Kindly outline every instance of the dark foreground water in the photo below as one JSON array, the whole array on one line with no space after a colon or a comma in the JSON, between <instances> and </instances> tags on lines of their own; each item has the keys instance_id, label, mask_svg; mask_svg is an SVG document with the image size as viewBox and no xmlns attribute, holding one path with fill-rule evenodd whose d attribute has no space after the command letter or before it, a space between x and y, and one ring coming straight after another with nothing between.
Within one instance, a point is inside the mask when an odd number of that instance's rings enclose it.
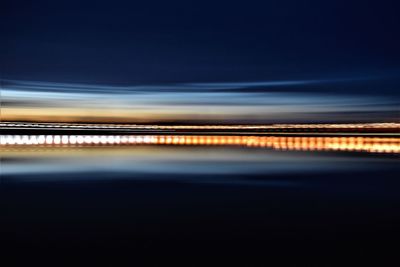
<instances>
[{"instance_id":1,"label":"dark foreground water","mask_svg":"<svg viewBox=\"0 0 400 267\"><path fill-rule=\"evenodd\" d=\"M134 147L78 148L5 149L2 152L1 173L1 226L2 258L11 260L7 266L36 260L49 261L56 266L70 259L84 258L89 266L97 266L99 262L115 267L126 261L141 267L144 262L150 265L165 266L171 259L187 266L229 265L233 263L243 266L265 265L316 266L356 266L367 263L395 266L398 259L400 238L400 169L398 156L391 154L339 152L279 151L263 148L219 147L132 146ZM82 262L73 260L72 265Z\"/></svg>"}]
</instances>

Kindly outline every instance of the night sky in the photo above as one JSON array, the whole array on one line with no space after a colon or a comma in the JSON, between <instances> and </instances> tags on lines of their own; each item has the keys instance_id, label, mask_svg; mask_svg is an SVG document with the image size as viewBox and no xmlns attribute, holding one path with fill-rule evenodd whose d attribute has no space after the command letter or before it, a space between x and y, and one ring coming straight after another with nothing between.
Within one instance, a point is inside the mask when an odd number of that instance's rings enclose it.
<instances>
[{"instance_id":1,"label":"night sky","mask_svg":"<svg viewBox=\"0 0 400 267\"><path fill-rule=\"evenodd\" d=\"M272 1L136 1L61 1L2 1L1 16L1 26L2 36L0 58L2 65L2 76L6 79L102 84L142 84L192 82L268 81L275 80L340 78L369 78L384 80L383 90L395 93L400 67L399 5L394 1L298 1L294 0ZM364 86L359 90L374 93L376 86Z\"/></svg>"}]
</instances>

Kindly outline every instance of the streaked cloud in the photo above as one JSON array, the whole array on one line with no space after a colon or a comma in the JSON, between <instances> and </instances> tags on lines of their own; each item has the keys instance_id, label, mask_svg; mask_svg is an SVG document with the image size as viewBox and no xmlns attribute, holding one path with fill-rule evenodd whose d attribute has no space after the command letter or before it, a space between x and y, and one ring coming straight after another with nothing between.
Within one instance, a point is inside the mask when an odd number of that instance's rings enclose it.
<instances>
[{"instance_id":1,"label":"streaked cloud","mask_svg":"<svg viewBox=\"0 0 400 267\"><path fill-rule=\"evenodd\" d=\"M2 92L2 120L44 120L89 121L93 118L97 121L126 121L130 122L175 121L189 121L230 122L234 121L251 122L306 121L305 122L334 120L338 121L365 120L392 120L398 107L399 100L382 96L324 93L320 92L281 92L273 91L255 92L243 90L221 91L217 89L240 89L264 86L270 87L308 85L333 81L331 80L279 81L263 82L215 83L205 83L123 86L113 86L81 84L19 81L5 80Z\"/></svg>"}]
</instances>

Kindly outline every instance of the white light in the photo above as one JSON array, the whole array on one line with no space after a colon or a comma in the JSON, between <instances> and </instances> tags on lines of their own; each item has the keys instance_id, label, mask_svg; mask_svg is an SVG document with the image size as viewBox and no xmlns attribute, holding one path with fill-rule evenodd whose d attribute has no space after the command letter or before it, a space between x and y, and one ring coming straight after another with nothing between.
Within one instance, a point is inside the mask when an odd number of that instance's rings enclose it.
<instances>
[{"instance_id":1,"label":"white light","mask_svg":"<svg viewBox=\"0 0 400 267\"><path fill-rule=\"evenodd\" d=\"M33 144L37 145L38 143L38 138L35 136L31 136L30 139L32 144Z\"/></svg>"},{"instance_id":2,"label":"white light","mask_svg":"<svg viewBox=\"0 0 400 267\"><path fill-rule=\"evenodd\" d=\"M30 144L30 140L29 136L25 135L21 137L22 143L23 145L27 145Z\"/></svg>"},{"instance_id":3,"label":"white light","mask_svg":"<svg viewBox=\"0 0 400 267\"><path fill-rule=\"evenodd\" d=\"M46 137L46 142L45 140L46 144L51 144L53 140L53 137L49 135L47 136Z\"/></svg>"},{"instance_id":4,"label":"white light","mask_svg":"<svg viewBox=\"0 0 400 267\"><path fill-rule=\"evenodd\" d=\"M45 141L45 136L44 135L40 135L38 138L38 143L40 144L44 144L46 140Z\"/></svg>"},{"instance_id":5,"label":"white light","mask_svg":"<svg viewBox=\"0 0 400 267\"><path fill-rule=\"evenodd\" d=\"M18 135L14 137L14 144L20 145L23 144L21 137L21 136Z\"/></svg>"},{"instance_id":6,"label":"white light","mask_svg":"<svg viewBox=\"0 0 400 267\"><path fill-rule=\"evenodd\" d=\"M98 144L100 141L100 137L98 136L94 136L92 139L92 140L94 144Z\"/></svg>"},{"instance_id":7,"label":"white light","mask_svg":"<svg viewBox=\"0 0 400 267\"><path fill-rule=\"evenodd\" d=\"M113 136L109 136L107 139L107 141L109 144L113 144L114 142L114 137Z\"/></svg>"},{"instance_id":8,"label":"white light","mask_svg":"<svg viewBox=\"0 0 400 267\"><path fill-rule=\"evenodd\" d=\"M59 136L54 136L53 140L54 144L60 144L61 142L61 137Z\"/></svg>"},{"instance_id":9,"label":"white light","mask_svg":"<svg viewBox=\"0 0 400 267\"><path fill-rule=\"evenodd\" d=\"M92 142L92 138L89 136L85 136L84 138L84 142L88 144L90 144Z\"/></svg>"},{"instance_id":10,"label":"white light","mask_svg":"<svg viewBox=\"0 0 400 267\"><path fill-rule=\"evenodd\" d=\"M84 141L84 137L80 136L77 137L77 142L78 144L82 144Z\"/></svg>"},{"instance_id":11,"label":"white light","mask_svg":"<svg viewBox=\"0 0 400 267\"><path fill-rule=\"evenodd\" d=\"M13 137L9 135L9 136L6 137L6 143L12 145L10 144L14 144L15 143Z\"/></svg>"},{"instance_id":12,"label":"white light","mask_svg":"<svg viewBox=\"0 0 400 267\"><path fill-rule=\"evenodd\" d=\"M63 143L61 144L65 144L64 145L69 143L69 139L68 136L62 136L61 142Z\"/></svg>"},{"instance_id":13,"label":"white light","mask_svg":"<svg viewBox=\"0 0 400 267\"><path fill-rule=\"evenodd\" d=\"M22 137L22 142L24 145L29 144L30 138L29 140L29 136L25 135L23 136Z\"/></svg>"},{"instance_id":14,"label":"white light","mask_svg":"<svg viewBox=\"0 0 400 267\"><path fill-rule=\"evenodd\" d=\"M75 136L70 136L69 139L70 144L76 144L77 140L77 137Z\"/></svg>"},{"instance_id":15,"label":"white light","mask_svg":"<svg viewBox=\"0 0 400 267\"><path fill-rule=\"evenodd\" d=\"M107 142L107 137L106 136L102 136L100 137L100 141L102 144L106 144Z\"/></svg>"}]
</instances>

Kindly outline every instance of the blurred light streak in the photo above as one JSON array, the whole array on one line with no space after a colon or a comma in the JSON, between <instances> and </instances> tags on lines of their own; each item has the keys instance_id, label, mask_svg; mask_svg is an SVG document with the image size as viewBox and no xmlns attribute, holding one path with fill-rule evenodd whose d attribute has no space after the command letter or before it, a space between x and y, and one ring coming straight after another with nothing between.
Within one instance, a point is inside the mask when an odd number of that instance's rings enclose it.
<instances>
[{"instance_id":1,"label":"blurred light streak","mask_svg":"<svg viewBox=\"0 0 400 267\"><path fill-rule=\"evenodd\" d=\"M110 130L115 129L122 130L126 129L127 130L272 130L276 129L280 130L291 129L309 129L319 131L317 130L330 129L341 129L345 130L356 129L362 130L363 129L374 129L378 130L383 129L391 129L395 132L400 133L400 123L393 122L391 123L347 123L325 124L281 124L259 125L150 125L128 124L94 124L72 123L31 123L9 122L0 122L0 127L7 128L28 128L26 129L35 128L51 128L74 129L87 130L106 129Z\"/></svg>"},{"instance_id":2,"label":"blurred light streak","mask_svg":"<svg viewBox=\"0 0 400 267\"><path fill-rule=\"evenodd\" d=\"M254 147L268 148L278 150L299 150L322 151L344 151L400 154L400 138L378 137L303 137L261 136L237 136L229 135L225 136L207 135L127 135L111 135L105 136L87 135L0 135L0 147L4 149L23 146L33 147L44 146L56 147L85 146L112 146L147 145L199 146L231 146Z\"/></svg>"}]
</instances>

